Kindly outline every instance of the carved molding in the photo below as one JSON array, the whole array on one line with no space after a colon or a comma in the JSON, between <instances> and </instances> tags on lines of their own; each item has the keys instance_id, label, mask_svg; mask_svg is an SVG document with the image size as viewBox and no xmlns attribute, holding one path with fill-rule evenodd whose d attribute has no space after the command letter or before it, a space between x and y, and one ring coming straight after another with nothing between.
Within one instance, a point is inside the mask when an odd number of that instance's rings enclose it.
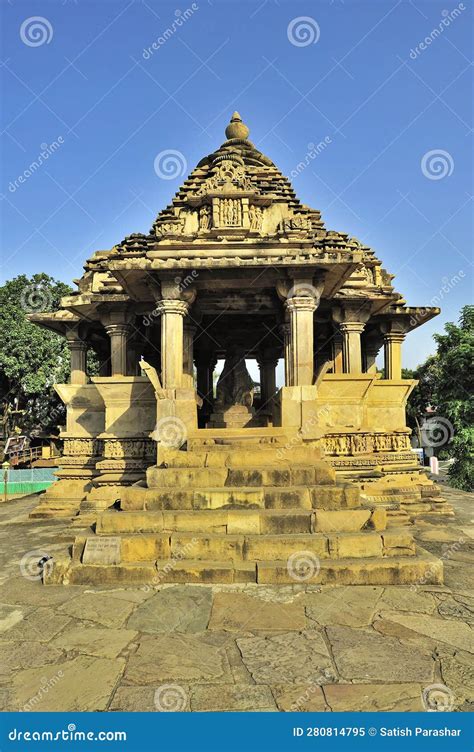
<instances>
[{"instance_id":1,"label":"carved molding","mask_svg":"<svg viewBox=\"0 0 474 752\"><path fill-rule=\"evenodd\" d=\"M325 451L327 455L343 456L352 456L362 454L368 454L386 452L402 452L411 448L408 434L402 433L338 433L324 436L324 441ZM393 454L387 457L392 461ZM377 461L381 460L380 456Z\"/></svg>"}]
</instances>

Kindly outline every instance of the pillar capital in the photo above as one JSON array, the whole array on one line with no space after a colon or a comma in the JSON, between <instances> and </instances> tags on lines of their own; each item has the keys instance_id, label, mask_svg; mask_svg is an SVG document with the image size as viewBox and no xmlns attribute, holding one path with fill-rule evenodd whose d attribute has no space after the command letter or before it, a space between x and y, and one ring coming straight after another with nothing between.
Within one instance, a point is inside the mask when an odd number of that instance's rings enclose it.
<instances>
[{"instance_id":1,"label":"pillar capital","mask_svg":"<svg viewBox=\"0 0 474 752\"><path fill-rule=\"evenodd\" d=\"M179 315L183 317L187 315L190 306L188 302L182 300L176 299L172 299L168 298L159 300L156 305L156 309L159 315L168 314L175 314Z\"/></svg>"},{"instance_id":2,"label":"pillar capital","mask_svg":"<svg viewBox=\"0 0 474 752\"><path fill-rule=\"evenodd\" d=\"M387 332L385 333L384 334L384 339L386 342L390 342L402 344L405 340L406 334L401 332Z\"/></svg>"},{"instance_id":3,"label":"pillar capital","mask_svg":"<svg viewBox=\"0 0 474 752\"><path fill-rule=\"evenodd\" d=\"M121 322L123 323L104 323L104 328L107 333L109 337L118 336L126 336L130 333L131 329L130 324Z\"/></svg>"},{"instance_id":4,"label":"pillar capital","mask_svg":"<svg viewBox=\"0 0 474 752\"><path fill-rule=\"evenodd\" d=\"M347 333L352 333L361 334L365 327L365 323L353 321L345 321L340 323L339 322L339 327L340 331L343 335Z\"/></svg>"},{"instance_id":5,"label":"pillar capital","mask_svg":"<svg viewBox=\"0 0 474 752\"><path fill-rule=\"evenodd\" d=\"M318 301L314 297L306 296L293 296L295 297L288 298L285 302L285 307L288 312L291 313L294 311L315 311L318 305Z\"/></svg>"},{"instance_id":6,"label":"pillar capital","mask_svg":"<svg viewBox=\"0 0 474 752\"><path fill-rule=\"evenodd\" d=\"M351 300L352 301L343 302L332 309L332 315L333 321L341 326L343 324L362 324L362 329L369 319L370 317L370 306L366 304L368 303Z\"/></svg>"}]
</instances>

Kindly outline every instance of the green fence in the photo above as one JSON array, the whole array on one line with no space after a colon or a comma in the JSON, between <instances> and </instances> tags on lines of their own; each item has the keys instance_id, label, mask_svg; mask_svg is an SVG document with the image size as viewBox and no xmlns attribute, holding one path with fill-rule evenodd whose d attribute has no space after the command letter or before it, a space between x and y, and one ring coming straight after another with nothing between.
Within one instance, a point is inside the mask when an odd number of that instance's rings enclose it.
<instances>
[{"instance_id":1,"label":"green fence","mask_svg":"<svg viewBox=\"0 0 474 752\"><path fill-rule=\"evenodd\" d=\"M6 485L7 495L22 494L30 494L45 490L56 480L54 474L59 468L35 468L31 469L11 469L7 471L7 483ZM3 495L5 489L4 479L2 475L2 481L1 490Z\"/></svg>"}]
</instances>

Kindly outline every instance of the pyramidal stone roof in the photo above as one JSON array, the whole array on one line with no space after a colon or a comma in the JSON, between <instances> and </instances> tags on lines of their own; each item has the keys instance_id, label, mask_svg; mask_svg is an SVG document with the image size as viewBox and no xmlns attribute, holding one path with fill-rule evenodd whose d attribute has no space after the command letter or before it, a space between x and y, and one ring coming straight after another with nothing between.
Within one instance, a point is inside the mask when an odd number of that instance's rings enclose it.
<instances>
[{"instance_id":1,"label":"pyramidal stone roof","mask_svg":"<svg viewBox=\"0 0 474 752\"><path fill-rule=\"evenodd\" d=\"M227 139L218 149L202 159L186 179L168 206L159 212L149 233L132 233L110 251L112 255L146 254L180 242L206 244L229 241L252 243L257 245L294 242L311 247L313 254L331 252L354 254L380 267L380 262L370 248L346 233L326 230L319 211L304 204L298 199L289 180L266 155L259 151L249 139L249 129L235 111L225 132ZM216 213L216 203L228 216L232 211L231 201L242 197L247 203L245 217L219 219ZM386 274L385 283L391 283Z\"/></svg>"},{"instance_id":2,"label":"pyramidal stone roof","mask_svg":"<svg viewBox=\"0 0 474 752\"><path fill-rule=\"evenodd\" d=\"M242 120L238 112L234 112L225 132L227 139L217 150L201 160L185 181L170 205L160 212L154 225L154 229L162 222L173 216L174 210L200 191L201 187L218 171L220 165L233 165L236 186L241 178L241 188L252 189L261 196L270 198L272 202L284 202L298 215L303 215L309 219L314 230L323 230L324 226L319 212L301 204L290 182L267 156L260 152L248 138L249 130Z\"/></svg>"}]
</instances>

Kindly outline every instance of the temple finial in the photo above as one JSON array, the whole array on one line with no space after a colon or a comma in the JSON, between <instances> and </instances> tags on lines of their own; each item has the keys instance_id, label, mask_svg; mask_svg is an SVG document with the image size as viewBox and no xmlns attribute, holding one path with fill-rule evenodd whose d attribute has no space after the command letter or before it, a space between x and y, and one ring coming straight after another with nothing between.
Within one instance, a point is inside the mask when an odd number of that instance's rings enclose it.
<instances>
[{"instance_id":1,"label":"temple finial","mask_svg":"<svg viewBox=\"0 0 474 752\"><path fill-rule=\"evenodd\" d=\"M249 132L249 128L244 124L240 115L236 110L232 116L230 122L225 131L226 139L247 139Z\"/></svg>"}]
</instances>

